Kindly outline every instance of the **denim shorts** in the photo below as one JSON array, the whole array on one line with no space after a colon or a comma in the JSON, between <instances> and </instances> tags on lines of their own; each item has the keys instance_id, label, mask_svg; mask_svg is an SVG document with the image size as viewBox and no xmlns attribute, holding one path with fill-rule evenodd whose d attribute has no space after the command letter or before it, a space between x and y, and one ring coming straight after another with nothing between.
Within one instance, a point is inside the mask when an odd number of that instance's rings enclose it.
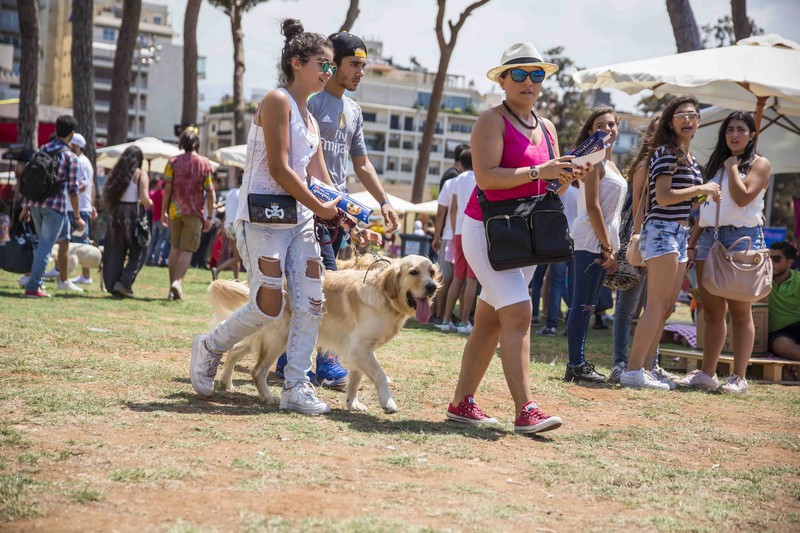
<instances>
[{"instance_id":1,"label":"denim shorts","mask_svg":"<svg viewBox=\"0 0 800 533\"><path fill-rule=\"evenodd\" d=\"M678 263L684 263L688 261L687 250L690 229L675 221L653 219L645 223L640 237L639 246L643 261L671 253L678 254Z\"/></svg>"},{"instance_id":2,"label":"denim shorts","mask_svg":"<svg viewBox=\"0 0 800 533\"><path fill-rule=\"evenodd\" d=\"M723 246L727 248L737 240L742 237L750 237L751 241L750 249L756 250L764 248L764 242L762 226L749 227L721 226L719 229L718 238ZM706 259L710 249L714 242L714 227L705 227L697 244L696 256L696 260L701 261ZM736 251L743 251L747 249L747 242L745 241L738 244L734 249Z\"/></svg>"}]
</instances>

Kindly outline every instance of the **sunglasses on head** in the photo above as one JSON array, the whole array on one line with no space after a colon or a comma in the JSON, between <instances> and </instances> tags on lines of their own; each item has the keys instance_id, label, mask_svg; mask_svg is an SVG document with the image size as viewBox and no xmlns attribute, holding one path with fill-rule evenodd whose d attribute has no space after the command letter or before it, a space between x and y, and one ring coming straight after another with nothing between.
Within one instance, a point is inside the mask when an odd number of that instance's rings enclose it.
<instances>
[{"instance_id":1,"label":"sunglasses on head","mask_svg":"<svg viewBox=\"0 0 800 533\"><path fill-rule=\"evenodd\" d=\"M522 69L511 69L505 73L509 74L512 80L518 83L523 83L528 76L533 83L541 83L545 78L545 71L540 69L535 70L529 72Z\"/></svg>"},{"instance_id":2,"label":"sunglasses on head","mask_svg":"<svg viewBox=\"0 0 800 533\"><path fill-rule=\"evenodd\" d=\"M677 113L673 116L679 120L688 120L692 121L696 120L700 118L700 114L695 112L684 112L680 113Z\"/></svg>"},{"instance_id":3,"label":"sunglasses on head","mask_svg":"<svg viewBox=\"0 0 800 533\"><path fill-rule=\"evenodd\" d=\"M330 73L331 75L335 74L336 70L336 66L332 65L329 61L325 60L311 60L321 65L323 75Z\"/></svg>"}]
</instances>

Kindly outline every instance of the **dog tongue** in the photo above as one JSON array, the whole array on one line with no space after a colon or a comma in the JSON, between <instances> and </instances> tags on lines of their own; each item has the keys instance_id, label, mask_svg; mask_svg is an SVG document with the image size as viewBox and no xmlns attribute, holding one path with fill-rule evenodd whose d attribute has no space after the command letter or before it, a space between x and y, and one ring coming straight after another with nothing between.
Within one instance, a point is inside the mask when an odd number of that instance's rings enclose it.
<instances>
[{"instance_id":1,"label":"dog tongue","mask_svg":"<svg viewBox=\"0 0 800 533\"><path fill-rule=\"evenodd\" d=\"M429 320L432 314L427 298L416 298L416 318L418 322L423 323L427 323Z\"/></svg>"}]
</instances>

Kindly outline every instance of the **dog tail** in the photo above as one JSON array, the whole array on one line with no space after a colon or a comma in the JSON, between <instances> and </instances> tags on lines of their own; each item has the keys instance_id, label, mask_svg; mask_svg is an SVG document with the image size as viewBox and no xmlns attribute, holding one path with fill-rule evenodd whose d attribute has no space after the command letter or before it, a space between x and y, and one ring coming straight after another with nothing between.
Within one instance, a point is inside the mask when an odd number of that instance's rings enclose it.
<instances>
[{"instance_id":1,"label":"dog tail","mask_svg":"<svg viewBox=\"0 0 800 533\"><path fill-rule=\"evenodd\" d=\"M214 314L214 322L217 323L225 319L238 309L247 303L249 296L249 290L247 285L229 280L217 280L210 284L208 291L210 303Z\"/></svg>"}]
</instances>

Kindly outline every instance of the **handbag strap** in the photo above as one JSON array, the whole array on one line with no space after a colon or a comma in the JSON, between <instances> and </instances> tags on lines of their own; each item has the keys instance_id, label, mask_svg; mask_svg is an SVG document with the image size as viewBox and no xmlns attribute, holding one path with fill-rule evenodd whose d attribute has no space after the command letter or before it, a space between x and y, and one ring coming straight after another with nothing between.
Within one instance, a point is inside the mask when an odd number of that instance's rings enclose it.
<instances>
[{"instance_id":1,"label":"handbag strap","mask_svg":"<svg viewBox=\"0 0 800 533\"><path fill-rule=\"evenodd\" d=\"M721 197L719 202L717 202L716 211L714 233L714 241L720 240L718 239L719 231L719 225L721 205ZM720 181L720 190L721 190L727 171L723 166L723 170L721 174Z\"/></svg>"},{"instance_id":2,"label":"handbag strap","mask_svg":"<svg viewBox=\"0 0 800 533\"><path fill-rule=\"evenodd\" d=\"M546 145L548 149L549 160L547 161L555 159L554 151L552 145L550 138L550 134L549 130L542 120L540 120L532 109L532 113L538 123L542 125L543 131L543 135ZM483 190L476 184L477 195L479 200L485 199L485 195Z\"/></svg>"},{"instance_id":3,"label":"handbag strap","mask_svg":"<svg viewBox=\"0 0 800 533\"><path fill-rule=\"evenodd\" d=\"M644 222L644 218L646 213L644 209L647 199L649 184L649 168L645 175L645 179L643 184L638 207L634 218L632 234L636 234L640 233Z\"/></svg>"}]
</instances>

